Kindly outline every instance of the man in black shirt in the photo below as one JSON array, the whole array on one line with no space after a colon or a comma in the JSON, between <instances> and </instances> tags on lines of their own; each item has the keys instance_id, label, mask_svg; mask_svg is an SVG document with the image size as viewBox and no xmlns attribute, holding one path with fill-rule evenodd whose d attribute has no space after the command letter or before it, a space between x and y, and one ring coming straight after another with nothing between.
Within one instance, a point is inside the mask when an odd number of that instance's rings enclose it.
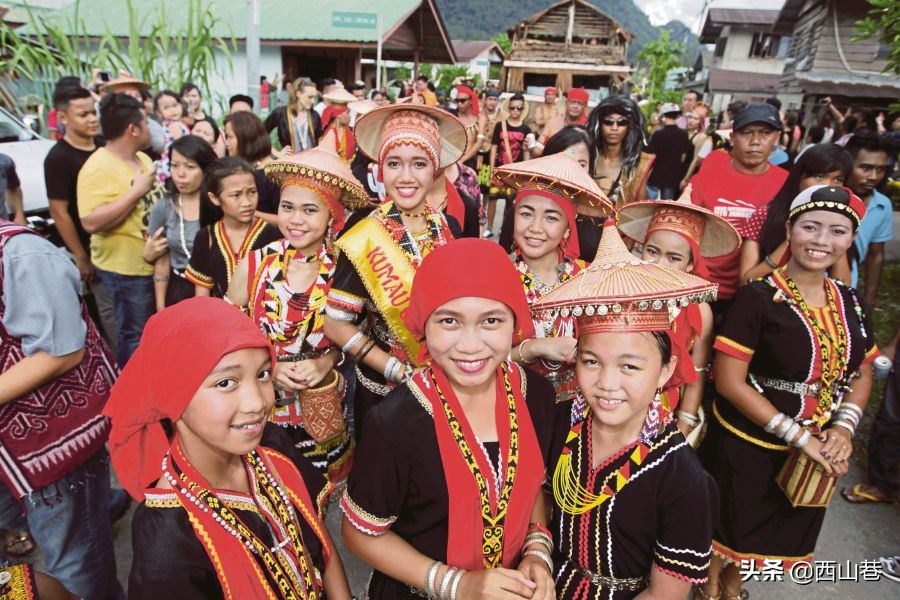
<instances>
[{"instance_id":1,"label":"man in black shirt","mask_svg":"<svg viewBox=\"0 0 900 600\"><path fill-rule=\"evenodd\" d=\"M65 126L65 135L49 152L44 161L44 173L50 212L57 229L67 248L72 254L85 286L92 292L97 305L101 326L109 340L116 340L118 331L112 300L96 274L90 256L90 236L81 225L77 208L77 177L83 165L96 148L95 138L99 133L99 120L95 102L90 91L81 87L64 86L57 89L53 99L60 123Z\"/></svg>"},{"instance_id":2,"label":"man in black shirt","mask_svg":"<svg viewBox=\"0 0 900 600\"><path fill-rule=\"evenodd\" d=\"M681 113L680 107L673 103L663 104L660 111L663 128L655 132L650 140L647 152L655 155L655 160L647 184L648 194L651 199L675 199L678 193L679 184L684 176L686 167L692 157L693 150L686 131L677 126L677 120Z\"/></svg>"}]
</instances>

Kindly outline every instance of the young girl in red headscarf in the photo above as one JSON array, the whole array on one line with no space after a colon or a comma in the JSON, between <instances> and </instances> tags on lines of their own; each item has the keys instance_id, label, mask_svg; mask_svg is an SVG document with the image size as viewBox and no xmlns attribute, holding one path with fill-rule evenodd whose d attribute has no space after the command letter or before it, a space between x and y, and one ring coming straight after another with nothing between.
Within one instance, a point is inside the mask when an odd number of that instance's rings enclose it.
<instances>
[{"instance_id":1,"label":"young girl in red headscarf","mask_svg":"<svg viewBox=\"0 0 900 600\"><path fill-rule=\"evenodd\" d=\"M384 182L387 194L385 202L341 235L335 244L340 250L326 307L325 334L355 362L359 386L356 393L355 420L361 425L366 410L408 377L419 363L419 344L406 327L400 314L410 302L413 277L422 261L429 253L454 239L444 215L427 204L427 194L438 170L457 161L465 145L465 132L461 123L452 115L438 108L392 105L373 110L359 118L355 128L360 149L378 162L378 171Z\"/></svg>"},{"instance_id":2,"label":"young girl in red headscarf","mask_svg":"<svg viewBox=\"0 0 900 600\"><path fill-rule=\"evenodd\" d=\"M410 332L423 342L422 353L429 364L369 412L358 453L341 505L344 515L343 536L350 550L376 569L368 587L368 598L397 600L420 597L447 599L497 598L554 599L544 497L541 487L546 477L545 465L552 455L552 440L563 434L567 422L556 418L553 391L546 379L507 360L513 344L533 334L533 326L519 278L501 248L486 240L464 239L435 250L425 260L415 276L413 300L403 316ZM478 269L459 269L459 265L476 265ZM553 432L556 422L563 430Z\"/></svg>"},{"instance_id":3,"label":"young girl in red headscarf","mask_svg":"<svg viewBox=\"0 0 900 600\"><path fill-rule=\"evenodd\" d=\"M579 257L579 241L576 223L576 200L602 205L606 202L593 181L571 154L561 153L497 169L497 176L504 184L518 190L514 202L513 234L514 250L511 256L530 306L550 289L569 280L587 266ZM567 400L575 385L574 369L575 341L574 318L545 318L533 314L536 335L517 346L514 358L547 377L554 385L558 403Z\"/></svg>"},{"instance_id":4,"label":"young girl in red headscarf","mask_svg":"<svg viewBox=\"0 0 900 600\"><path fill-rule=\"evenodd\" d=\"M113 421L109 442L113 466L123 486L139 503L132 524L134 558L129 583L129 598L320 598L325 591L329 598L351 598L342 563L324 526L322 502L330 488L311 464L278 439L279 429L265 424L275 398L270 374L277 357L260 329L236 308L217 298L190 298L153 316L147 324L139 347L115 385L104 412ZM287 456L268 446L276 443L286 448Z\"/></svg>"},{"instance_id":5,"label":"young girl in red headscarf","mask_svg":"<svg viewBox=\"0 0 900 600\"><path fill-rule=\"evenodd\" d=\"M625 206L619 211L620 228L626 235L643 244L641 258L673 269L709 279L710 275L705 265L705 258L727 254L739 246L740 238L735 229L725 220L711 212L690 202L690 185L677 201L660 201L640 202ZM710 305L706 302L673 308L677 315L673 323L673 330L678 334L677 339L690 354L691 361L683 361L665 387L664 398L677 417L677 426L695 447L700 443L703 417L701 403L713 345L713 315Z\"/></svg>"}]
</instances>

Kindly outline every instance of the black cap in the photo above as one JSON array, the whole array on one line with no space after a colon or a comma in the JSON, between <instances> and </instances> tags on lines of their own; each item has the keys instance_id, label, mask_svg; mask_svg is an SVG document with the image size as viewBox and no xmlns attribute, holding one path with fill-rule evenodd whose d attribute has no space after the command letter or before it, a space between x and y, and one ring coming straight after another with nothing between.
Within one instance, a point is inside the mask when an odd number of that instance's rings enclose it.
<instances>
[{"instance_id":1,"label":"black cap","mask_svg":"<svg viewBox=\"0 0 900 600\"><path fill-rule=\"evenodd\" d=\"M768 125L774 129L779 131L783 131L783 125L777 108L767 103L752 103L747 105L738 112L734 119L733 126L733 130L737 130L754 123L759 123Z\"/></svg>"},{"instance_id":2,"label":"black cap","mask_svg":"<svg viewBox=\"0 0 900 600\"><path fill-rule=\"evenodd\" d=\"M497 97L499 98L501 94L499 90L495 88L488 88L485 92L485 96L488 97Z\"/></svg>"}]
</instances>

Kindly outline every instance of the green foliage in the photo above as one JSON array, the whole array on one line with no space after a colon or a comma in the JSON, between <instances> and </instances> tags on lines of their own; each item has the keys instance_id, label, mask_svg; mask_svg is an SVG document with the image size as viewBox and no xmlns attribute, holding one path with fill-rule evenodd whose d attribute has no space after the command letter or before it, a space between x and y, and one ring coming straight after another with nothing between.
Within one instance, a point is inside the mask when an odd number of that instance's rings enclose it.
<instances>
[{"instance_id":1,"label":"green foliage","mask_svg":"<svg viewBox=\"0 0 900 600\"><path fill-rule=\"evenodd\" d=\"M481 83L479 75L471 75L466 66L448 65L442 65L437 71L435 75L432 79L438 91L444 94L448 94L453 82L457 79L472 79L475 83L476 87Z\"/></svg>"},{"instance_id":2,"label":"green foliage","mask_svg":"<svg viewBox=\"0 0 900 600\"><path fill-rule=\"evenodd\" d=\"M42 17L28 9L34 35L22 36L11 30L6 23L0 24L0 48L4 49L0 61L0 71L29 79L37 85L39 95L49 103L56 80L63 75L76 75L86 82L92 78L91 71L95 68L116 74L120 69L150 83L153 89L178 88L187 81L194 82L211 102L222 101L210 95L209 81L214 76L221 77L232 69L232 57L236 44L233 38L226 40L212 33L221 20L203 0L186 0L180 8L187 11L187 22L179 29L172 29L164 3L152 11L141 11L129 0L129 35L122 40L108 32L97 41L89 36L77 2L72 13L58 13ZM217 56L225 56L227 67L217 60Z\"/></svg>"},{"instance_id":3,"label":"green foliage","mask_svg":"<svg viewBox=\"0 0 900 600\"><path fill-rule=\"evenodd\" d=\"M644 92L645 97L649 98L651 102L665 101L666 91L664 87L667 73L672 68L682 66L683 44L670 41L670 34L669 30L663 30L657 41L648 43L637 55L637 59L647 64L647 88Z\"/></svg>"},{"instance_id":4,"label":"green foliage","mask_svg":"<svg viewBox=\"0 0 900 600\"><path fill-rule=\"evenodd\" d=\"M503 33L498 34L491 38L491 41L496 42L503 52L505 54L509 53L512 47L512 41L507 33L503 31Z\"/></svg>"},{"instance_id":5,"label":"green foliage","mask_svg":"<svg viewBox=\"0 0 900 600\"><path fill-rule=\"evenodd\" d=\"M404 66L400 66L393 70L393 78L398 80L405 81L412 79L412 70L409 68Z\"/></svg>"},{"instance_id":6,"label":"green foliage","mask_svg":"<svg viewBox=\"0 0 900 600\"><path fill-rule=\"evenodd\" d=\"M900 3L895 0L867 0L872 7L868 12L868 16L856 22L856 31L857 35L852 38L853 43L876 36L880 43L888 46L890 50L884 72L892 72L896 75L900 75Z\"/></svg>"}]
</instances>

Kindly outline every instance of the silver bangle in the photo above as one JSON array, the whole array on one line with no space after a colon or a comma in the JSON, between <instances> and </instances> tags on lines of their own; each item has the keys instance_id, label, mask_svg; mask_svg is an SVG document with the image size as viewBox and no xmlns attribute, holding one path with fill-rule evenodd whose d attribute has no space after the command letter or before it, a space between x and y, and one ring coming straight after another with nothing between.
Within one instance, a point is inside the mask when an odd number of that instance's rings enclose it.
<instances>
[{"instance_id":1,"label":"silver bangle","mask_svg":"<svg viewBox=\"0 0 900 600\"><path fill-rule=\"evenodd\" d=\"M552 538L542 531L532 531L527 534L525 540L525 546L528 546L530 543L537 542L541 543L547 547L548 553L552 554L554 547Z\"/></svg>"},{"instance_id":2,"label":"silver bangle","mask_svg":"<svg viewBox=\"0 0 900 600\"><path fill-rule=\"evenodd\" d=\"M784 413L776 413L764 428L766 432L771 434L774 433L775 429L786 417Z\"/></svg>"},{"instance_id":3,"label":"silver bangle","mask_svg":"<svg viewBox=\"0 0 900 600\"><path fill-rule=\"evenodd\" d=\"M839 410L834 416L834 419L839 420L846 420L852 423L854 427L858 427L860 420L858 416L851 412Z\"/></svg>"},{"instance_id":4,"label":"silver bangle","mask_svg":"<svg viewBox=\"0 0 900 600\"><path fill-rule=\"evenodd\" d=\"M850 432L851 438L855 436L855 428L852 424L847 422L843 420L837 420L832 423L832 427L833 426L841 427L846 429Z\"/></svg>"},{"instance_id":5,"label":"silver bangle","mask_svg":"<svg viewBox=\"0 0 900 600\"><path fill-rule=\"evenodd\" d=\"M700 420L698 416L690 414L682 410L676 411L677 419L678 419L693 427L697 426L699 424Z\"/></svg>"},{"instance_id":6,"label":"silver bangle","mask_svg":"<svg viewBox=\"0 0 900 600\"><path fill-rule=\"evenodd\" d=\"M392 375L396 365L399 361L396 357L390 356L384 368L383 375L386 381L392 381L393 379Z\"/></svg>"},{"instance_id":7,"label":"silver bangle","mask_svg":"<svg viewBox=\"0 0 900 600\"><path fill-rule=\"evenodd\" d=\"M791 425L788 429L786 433L782 437L782 439L789 444L797 435L799 432L800 434L801 426L797 423L791 420Z\"/></svg>"},{"instance_id":8,"label":"silver bangle","mask_svg":"<svg viewBox=\"0 0 900 600\"><path fill-rule=\"evenodd\" d=\"M455 574L451 584L450 591L450 600L456 600L458 587L462 578L466 571L461 569L459 569Z\"/></svg>"},{"instance_id":9,"label":"silver bangle","mask_svg":"<svg viewBox=\"0 0 900 600\"><path fill-rule=\"evenodd\" d=\"M362 331L357 331L348 341L342 348L342 352L348 352L364 335Z\"/></svg>"},{"instance_id":10,"label":"silver bangle","mask_svg":"<svg viewBox=\"0 0 900 600\"><path fill-rule=\"evenodd\" d=\"M425 591L429 597L436 597L435 582L436 576L442 563L435 560L432 563L426 573L425 586Z\"/></svg>"},{"instance_id":11,"label":"silver bangle","mask_svg":"<svg viewBox=\"0 0 900 600\"><path fill-rule=\"evenodd\" d=\"M844 402L839 406L838 411L851 411L856 412L858 416L862 417L864 410L859 406L850 402Z\"/></svg>"},{"instance_id":12,"label":"silver bangle","mask_svg":"<svg viewBox=\"0 0 900 600\"><path fill-rule=\"evenodd\" d=\"M775 428L775 435L783 439L788 431L795 422L791 419L786 417L783 421L778 424Z\"/></svg>"},{"instance_id":13,"label":"silver bangle","mask_svg":"<svg viewBox=\"0 0 900 600\"><path fill-rule=\"evenodd\" d=\"M542 551L538 550L527 550L523 555L523 557L528 556L536 556L546 563L552 575L553 569L553 563L551 557L546 553Z\"/></svg>"},{"instance_id":14,"label":"silver bangle","mask_svg":"<svg viewBox=\"0 0 900 600\"><path fill-rule=\"evenodd\" d=\"M795 448L801 448L805 446L809 441L811 437L810 430L804 429L800 436L797 440L789 443Z\"/></svg>"},{"instance_id":15,"label":"silver bangle","mask_svg":"<svg viewBox=\"0 0 900 600\"><path fill-rule=\"evenodd\" d=\"M448 567L448 568L444 575L442 576L440 586L440 590L437 597L441 600L447 599L447 593L449 589L453 576L457 570L456 568L452 567Z\"/></svg>"}]
</instances>

